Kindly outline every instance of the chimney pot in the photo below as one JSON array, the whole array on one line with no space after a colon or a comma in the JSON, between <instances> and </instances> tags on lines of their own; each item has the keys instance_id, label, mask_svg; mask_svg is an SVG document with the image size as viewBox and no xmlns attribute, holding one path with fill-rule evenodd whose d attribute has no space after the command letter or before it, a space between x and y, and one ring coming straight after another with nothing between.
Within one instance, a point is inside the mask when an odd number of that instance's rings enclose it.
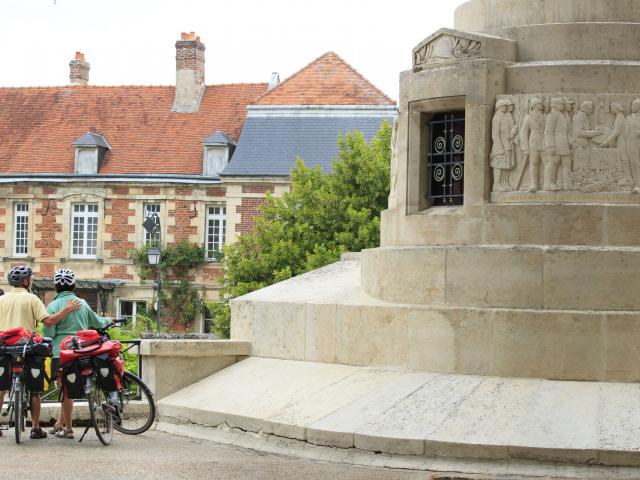
<instances>
[{"instance_id":1,"label":"chimney pot","mask_svg":"<svg viewBox=\"0 0 640 480\"><path fill-rule=\"evenodd\" d=\"M270 91L276 87L280 84L280 78L278 73L276 72L272 72L268 87L268 91Z\"/></svg>"}]
</instances>

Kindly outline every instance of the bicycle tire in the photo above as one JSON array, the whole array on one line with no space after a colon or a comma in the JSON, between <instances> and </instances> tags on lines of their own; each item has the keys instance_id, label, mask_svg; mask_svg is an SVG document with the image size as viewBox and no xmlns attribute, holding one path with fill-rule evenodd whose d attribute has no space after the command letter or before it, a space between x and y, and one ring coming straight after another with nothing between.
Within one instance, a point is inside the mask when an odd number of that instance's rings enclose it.
<instances>
[{"instance_id":1,"label":"bicycle tire","mask_svg":"<svg viewBox=\"0 0 640 480\"><path fill-rule=\"evenodd\" d=\"M120 394L121 402L121 417L114 422L114 428L119 432L129 435L138 435L144 433L152 426L155 421L156 415L156 405L151 391L147 385L137 376L130 372L125 371L123 377L123 389ZM135 416L128 417L127 412L129 402L136 396L139 391L142 400L141 404L136 406L135 418L139 420L135 422L128 422ZM129 423L133 423L130 427Z\"/></svg>"},{"instance_id":2,"label":"bicycle tire","mask_svg":"<svg viewBox=\"0 0 640 480\"><path fill-rule=\"evenodd\" d=\"M113 416L106 412L103 404L102 397L107 398L94 380L93 376L88 376L86 382L86 388L89 410L92 424L94 428L96 435L101 443L106 446L110 445L113 435Z\"/></svg>"},{"instance_id":3,"label":"bicycle tire","mask_svg":"<svg viewBox=\"0 0 640 480\"><path fill-rule=\"evenodd\" d=\"M20 444L22 440L22 435L25 430L24 418L23 409L23 397L24 397L23 393L24 385L18 382L14 385L19 388L14 388L14 397L13 414L15 438L16 444Z\"/></svg>"}]
</instances>

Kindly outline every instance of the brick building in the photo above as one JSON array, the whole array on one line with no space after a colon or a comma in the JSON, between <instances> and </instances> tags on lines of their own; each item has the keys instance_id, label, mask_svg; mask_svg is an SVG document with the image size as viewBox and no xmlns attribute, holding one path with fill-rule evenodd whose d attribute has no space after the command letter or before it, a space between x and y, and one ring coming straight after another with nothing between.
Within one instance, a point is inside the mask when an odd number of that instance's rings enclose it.
<instances>
[{"instance_id":1,"label":"brick building","mask_svg":"<svg viewBox=\"0 0 640 480\"><path fill-rule=\"evenodd\" d=\"M86 282L84 295L101 310L113 315L131 313L153 297L152 281L141 281L128 251L155 240L141 225L147 215L158 214L161 223L160 242L165 245L184 240L204 245L209 262L195 276L194 283L206 298L216 299L221 266L213 260L215 251L250 230L268 191L278 196L289 189L288 174L298 156L313 164L328 166L335 155L337 135L358 128L371 137L384 119L393 120L395 104L334 53L327 53L280 84L276 73L269 83L206 85L204 78L205 46L192 32L176 42L176 86L93 86L89 84L90 65L80 52L70 63L70 83L59 87L0 88L0 286L4 286L7 269L22 262L31 265L40 286L49 285L53 272L62 265L71 268Z\"/></svg>"}]
</instances>

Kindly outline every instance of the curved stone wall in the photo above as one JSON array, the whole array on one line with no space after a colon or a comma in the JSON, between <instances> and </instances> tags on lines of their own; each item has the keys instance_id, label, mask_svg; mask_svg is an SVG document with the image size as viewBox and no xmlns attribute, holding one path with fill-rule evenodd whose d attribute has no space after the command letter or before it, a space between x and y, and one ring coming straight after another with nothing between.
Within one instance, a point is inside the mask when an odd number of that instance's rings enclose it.
<instances>
[{"instance_id":1,"label":"curved stone wall","mask_svg":"<svg viewBox=\"0 0 640 480\"><path fill-rule=\"evenodd\" d=\"M526 25L583 22L631 22L640 23L640 1L636 0L479 0L472 0L457 8L455 15L455 29L476 32L486 32L504 28Z\"/></svg>"},{"instance_id":2,"label":"curved stone wall","mask_svg":"<svg viewBox=\"0 0 640 480\"><path fill-rule=\"evenodd\" d=\"M532 246L473 246L382 248L364 251L362 255L362 288L370 296L392 303L415 305L572 311L620 311L640 313L640 299L638 281L640 269L640 248Z\"/></svg>"},{"instance_id":3,"label":"curved stone wall","mask_svg":"<svg viewBox=\"0 0 640 480\"><path fill-rule=\"evenodd\" d=\"M395 210L383 212L381 244L384 247L397 246L401 247L457 245L466 246L494 245L498 246L537 245L619 247L640 248L640 205L532 203L492 203L481 206L468 208L458 207L426 210L421 214L406 216ZM640 194L632 197L640 202ZM545 197L538 193L539 201Z\"/></svg>"},{"instance_id":4,"label":"curved stone wall","mask_svg":"<svg viewBox=\"0 0 640 480\"><path fill-rule=\"evenodd\" d=\"M640 40L640 23L569 23L561 24L540 24L506 28L493 32L501 37L509 39L517 42L517 61L522 62L562 60L566 59L577 60L589 60L636 61L640 60L640 51L637 47Z\"/></svg>"}]
</instances>

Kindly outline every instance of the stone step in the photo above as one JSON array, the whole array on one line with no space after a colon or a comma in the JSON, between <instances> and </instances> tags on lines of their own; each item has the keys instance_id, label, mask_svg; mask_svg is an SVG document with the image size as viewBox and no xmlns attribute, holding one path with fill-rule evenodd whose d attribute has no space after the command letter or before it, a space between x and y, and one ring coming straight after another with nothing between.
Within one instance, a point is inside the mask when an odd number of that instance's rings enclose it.
<instances>
[{"instance_id":1,"label":"stone step","mask_svg":"<svg viewBox=\"0 0 640 480\"><path fill-rule=\"evenodd\" d=\"M408 371L260 358L249 358L159 401L160 417L166 422L185 422L203 426L231 428L336 448L433 458L459 458L508 462L513 461L562 462L572 464L616 466L640 466L640 385L557 381L435 374Z\"/></svg>"},{"instance_id":2,"label":"stone step","mask_svg":"<svg viewBox=\"0 0 640 480\"><path fill-rule=\"evenodd\" d=\"M637 328L640 312L577 310L520 309L501 307L469 307L450 305L420 305L386 302L367 295L360 286L361 266L357 260L336 263L251 293L232 301L232 338L251 342L251 356L406 369L444 373L571 380L631 382L640 380L640 333ZM477 293L482 286L493 281L495 276L487 273L486 277L471 275L480 285L471 290L480 299L486 295ZM389 267L387 285L398 283L402 277ZM570 279L587 293L588 289L583 275ZM363 260L362 274L366 276L371 263ZM405 266L419 261L412 256L403 260ZM638 289L638 281L629 280L629 289ZM510 282L502 282L505 289L511 288ZM410 281L410 272L404 272L405 277ZM459 266L461 272L465 267L463 261Z\"/></svg>"}]
</instances>

